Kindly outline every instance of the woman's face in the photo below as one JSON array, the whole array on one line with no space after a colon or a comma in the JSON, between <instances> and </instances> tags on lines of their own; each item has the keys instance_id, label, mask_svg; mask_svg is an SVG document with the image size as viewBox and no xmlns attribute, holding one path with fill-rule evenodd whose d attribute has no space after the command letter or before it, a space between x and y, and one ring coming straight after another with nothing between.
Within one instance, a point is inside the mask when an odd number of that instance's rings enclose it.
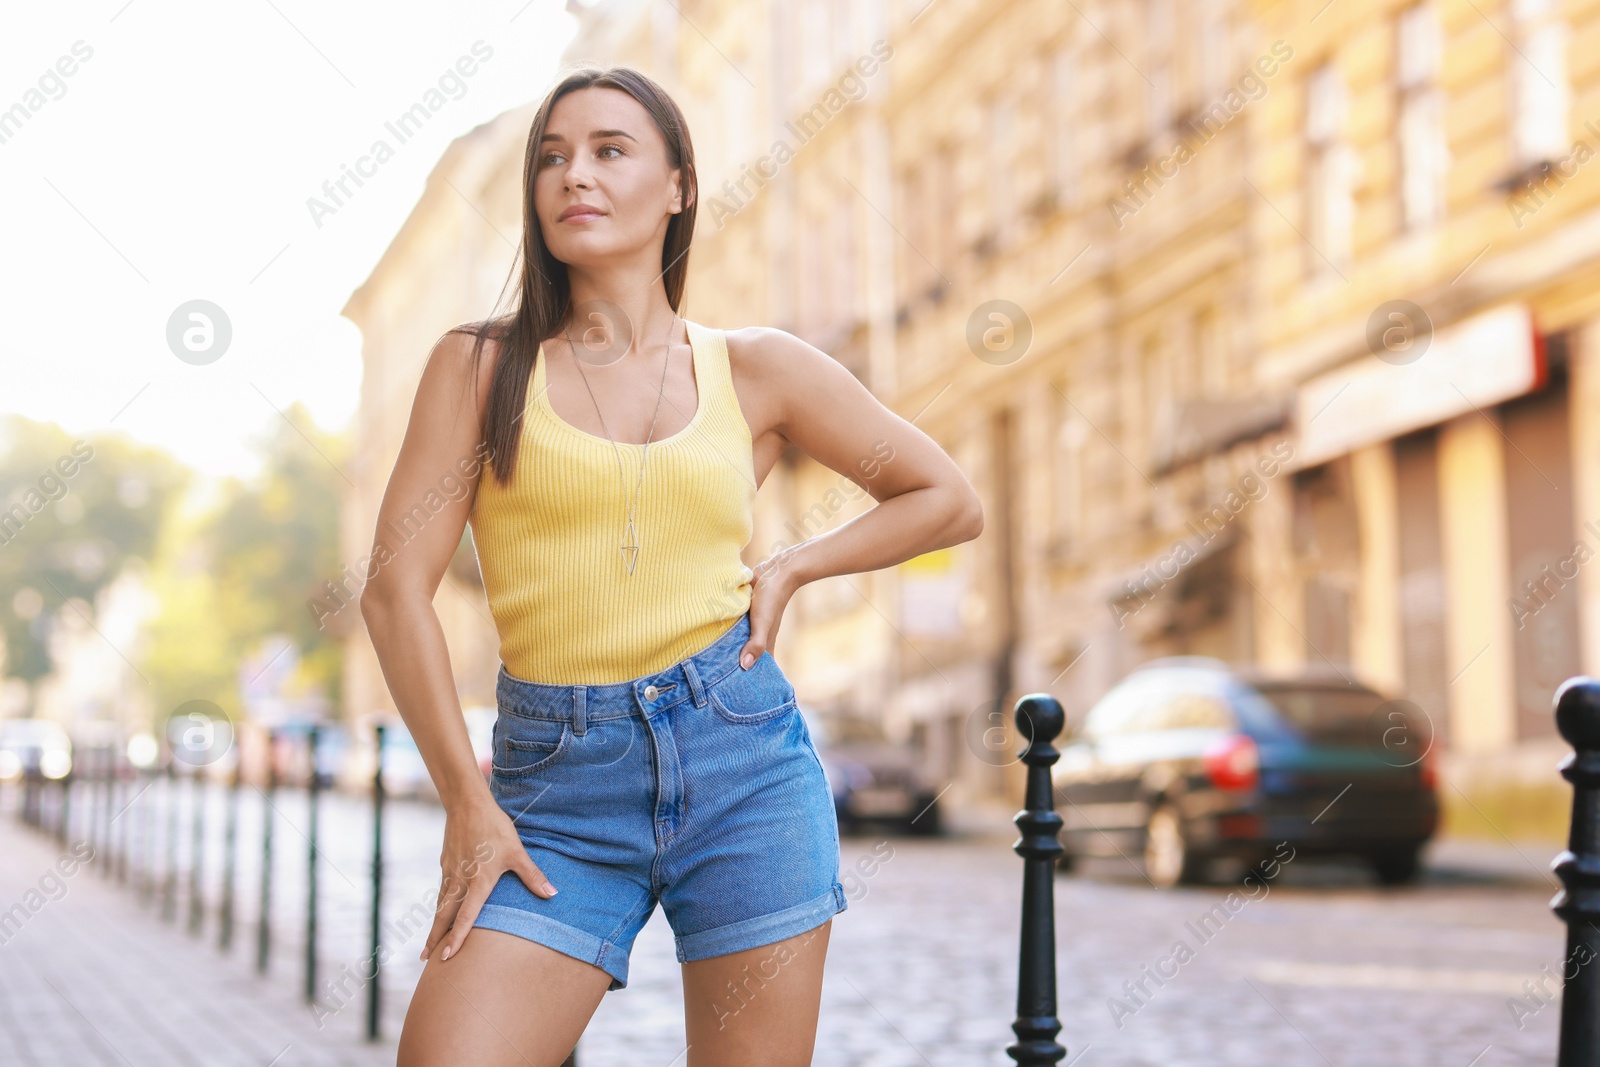
<instances>
[{"instance_id":1,"label":"woman's face","mask_svg":"<svg viewBox=\"0 0 1600 1067\"><path fill-rule=\"evenodd\" d=\"M672 212L683 208L678 172L670 165L665 140L647 111L630 94L614 88L588 87L564 95L552 109L541 145L534 191L535 209L546 245L557 259L570 265L590 263L661 243ZM596 210L592 213L566 214L580 203Z\"/></svg>"}]
</instances>

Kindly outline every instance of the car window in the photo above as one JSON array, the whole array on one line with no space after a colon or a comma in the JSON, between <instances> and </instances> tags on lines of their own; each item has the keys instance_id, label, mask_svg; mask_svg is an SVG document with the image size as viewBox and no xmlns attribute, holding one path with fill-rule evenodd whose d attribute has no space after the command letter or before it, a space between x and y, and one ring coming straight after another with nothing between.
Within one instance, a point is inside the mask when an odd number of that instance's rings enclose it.
<instances>
[{"instance_id":1,"label":"car window","mask_svg":"<svg viewBox=\"0 0 1600 1067\"><path fill-rule=\"evenodd\" d=\"M1215 694L1196 692L1180 692L1169 695L1158 703L1154 718L1158 719L1157 729L1228 729L1234 727L1234 719L1226 702Z\"/></svg>"},{"instance_id":2,"label":"car window","mask_svg":"<svg viewBox=\"0 0 1600 1067\"><path fill-rule=\"evenodd\" d=\"M1098 740L1127 732L1128 723L1144 707L1144 693L1147 688L1141 679L1134 677L1123 681L1106 694L1091 710L1084 723L1083 735L1090 740Z\"/></svg>"},{"instance_id":3,"label":"car window","mask_svg":"<svg viewBox=\"0 0 1600 1067\"><path fill-rule=\"evenodd\" d=\"M1274 684L1257 686L1261 694L1290 726L1308 738L1331 743L1362 745L1366 743L1371 719L1385 700L1380 695L1361 687Z\"/></svg>"},{"instance_id":4,"label":"car window","mask_svg":"<svg viewBox=\"0 0 1600 1067\"><path fill-rule=\"evenodd\" d=\"M1131 725L1133 730L1144 731L1186 729L1227 729L1234 726L1234 718L1228 707L1225 694L1226 676L1212 671L1190 670L1171 670L1152 675L1144 707Z\"/></svg>"},{"instance_id":5,"label":"car window","mask_svg":"<svg viewBox=\"0 0 1600 1067\"><path fill-rule=\"evenodd\" d=\"M1084 735L1092 740L1114 736L1178 729L1232 729L1238 725L1230 705L1228 688L1229 676L1216 671L1183 669L1158 669L1134 674L1115 687L1091 712L1085 724Z\"/></svg>"}]
</instances>

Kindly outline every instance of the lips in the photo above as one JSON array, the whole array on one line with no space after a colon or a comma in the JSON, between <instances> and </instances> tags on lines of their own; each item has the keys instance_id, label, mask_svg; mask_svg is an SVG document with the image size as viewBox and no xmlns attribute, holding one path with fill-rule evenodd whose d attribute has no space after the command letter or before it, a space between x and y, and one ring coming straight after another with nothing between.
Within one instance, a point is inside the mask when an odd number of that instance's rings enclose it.
<instances>
[{"instance_id":1,"label":"lips","mask_svg":"<svg viewBox=\"0 0 1600 1067\"><path fill-rule=\"evenodd\" d=\"M589 205L574 205L562 211L558 221L580 223L590 221L601 216L604 213Z\"/></svg>"}]
</instances>

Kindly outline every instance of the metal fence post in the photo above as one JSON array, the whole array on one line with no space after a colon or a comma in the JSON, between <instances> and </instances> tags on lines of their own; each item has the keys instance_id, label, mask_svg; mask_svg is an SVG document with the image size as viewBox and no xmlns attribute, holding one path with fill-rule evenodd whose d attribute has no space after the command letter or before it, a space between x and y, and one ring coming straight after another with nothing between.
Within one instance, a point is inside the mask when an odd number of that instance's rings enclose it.
<instances>
[{"instance_id":1,"label":"metal fence post","mask_svg":"<svg viewBox=\"0 0 1600 1067\"><path fill-rule=\"evenodd\" d=\"M1051 743L1060 733L1066 720L1061 704L1047 693L1032 693L1021 698L1016 705L1015 722L1028 743L1020 758L1028 765L1024 808L1012 819L1021 834L1013 849L1024 858L1024 874L1016 1019L1012 1026L1018 1040L1005 1050L1018 1065L1045 1065L1057 1063L1066 1055L1066 1049L1054 1039L1062 1026L1057 1015L1053 895L1056 861L1063 851L1058 836L1064 822L1054 810L1051 768L1060 755Z\"/></svg>"},{"instance_id":2,"label":"metal fence post","mask_svg":"<svg viewBox=\"0 0 1600 1067\"><path fill-rule=\"evenodd\" d=\"M373 781L373 837L370 938L372 976L368 987L367 1010L367 1040L376 1041L379 1037L381 959L380 954L382 881L383 869L383 814L384 800L383 761L385 725L376 724L376 740L375 765Z\"/></svg>"},{"instance_id":3,"label":"metal fence post","mask_svg":"<svg viewBox=\"0 0 1600 1067\"><path fill-rule=\"evenodd\" d=\"M101 823L106 861L101 868L102 877L113 878L116 857L114 820L118 769L117 764L117 746L109 742L104 749Z\"/></svg>"},{"instance_id":4,"label":"metal fence post","mask_svg":"<svg viewBox=\"0 0 1600 1067\"><path fill-rule=\"evenodd\" d=\"M257 935L257 971L263 974L267 972L270 946L270 920L272 853L272 834L274 818L274 798L277 782L275 732L271 729L267 729L266 787L263 793L262 865L260 888L260 905Z\"/></svg>"},{"instance_id":5,"label":"metal fence post","mask_svg":"<svg viewBox=\"0 0 1600 1067\"><path fill-rule=\"evenodd\" d=\"M318 891L317 882L318 860L318 806L320 787L320 777L317 764L319 729L314 723L308 733L309 778L308 783L308 865L305 964L305 999L308 1005L315 1005L317 966L317 919Z\"/></svg>"},{"instance_id":6,"label":"metal fence post","mask_svg":"<svg viewBox=\"0 0 1600 1067\"><path fill-rule=\"evenodd\" d=\"M166 769L166 782L164 791L167 803L166 866L163 888L162 911L161 915L163 920L169 921L175 918L176 904L179 825L179 803L175 760L169 757Z\"/></svg>"},{"instance_id":7,"label":"metal fence post","mask_svg":"<svg viewBox=\"0 0 1600 1067\"><path fill-rule=\"evenodd\" d=\"M220 892L219 915L219 949L226 953L231 947L234 926L237 841L237 825L240 779L240 761L236 758L227 786L222 881Z\"/></svg>"},{"instance_id":8,"label":"metal fence post","mask_svg":"<svg viewBox=\"0 0 1600 1067\"><path fill-rule=\"evenodd\" d=\"M203 767L193 767L190 774L191 820L192 830L189 887L188 933L199 937L203 924L203 877L204 837L206 821L205 808L209 790Z\"/></svg>"},{"instance_id":9,"label":"metal fence post","mask_svg":"<svg viewBox=\"0 0 1600 1067\"><path fill-rule=\"evenodd\" d=\"M139 773L147 781L140 795L140 827L139 842L140 858L137 878L141 903L148 904L152 899L155 889L155 814L154 803L147 798L155 789L156 772L146 767Z\"/></svg>"},{"instance_id":10,"label":"metal fence post","mask_svg":"<svg viewBox=\"0 0 1600 1067\"><path fill-rule=\"evenodd\" d=\"M75 765L60 781L60 804L58 812L56 831L58 843L64 847L69 843L71 816L71 789L78 772Z\"/></svg>"},{"instance_id":11,"label":"metal fence post","mask_svg":"<svg viewBox=\"0 0 1600 1067\"><path fill-rule=\"evenodd\" d=\"M1600 681L1584 676L1570 678L1557 691L1554 702L1557 729L1576 751L1561 764L1561 774L1575 787L1568 848L1557 856L1551 867L1564 885L1551 902L1552 911L1567 924L1568 937L1561 1010L1558 1067L1579 1067L1600 1062L1600 960L1600 930L1595 924L1600 918Z\"/></svg>"}]
</instances>

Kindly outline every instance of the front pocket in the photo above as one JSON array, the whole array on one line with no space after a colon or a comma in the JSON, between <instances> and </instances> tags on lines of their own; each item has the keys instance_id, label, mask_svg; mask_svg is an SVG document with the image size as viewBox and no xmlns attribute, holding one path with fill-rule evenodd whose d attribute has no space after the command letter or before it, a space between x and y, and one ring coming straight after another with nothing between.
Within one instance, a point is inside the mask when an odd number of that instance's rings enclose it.
<instances>
[{"instance_id":1,"label":"front pocket","mask_svg":"<svg viewBox=\"0 0 1600 1067\"><path fill-rule=\"evenodd\" d=\"M495 775L507 778L523 777L534 774L559 761L569 749L573 736L569 722L555 720L513 718L508 726L497 725L492 768Z\"/></svg>"},{"instance_id":2,"label":"front pocket","mask_svg":"<svg viewBox=\"0 0 1600 1067\"><path fill-rule=\"evenodd\" d=\"M708 689L709 702L719 717L732 724L746 725L764 722L797 710L797 693L770 653L765 653L747 670L736 667Z\"/></svg>"}]
</instances>

